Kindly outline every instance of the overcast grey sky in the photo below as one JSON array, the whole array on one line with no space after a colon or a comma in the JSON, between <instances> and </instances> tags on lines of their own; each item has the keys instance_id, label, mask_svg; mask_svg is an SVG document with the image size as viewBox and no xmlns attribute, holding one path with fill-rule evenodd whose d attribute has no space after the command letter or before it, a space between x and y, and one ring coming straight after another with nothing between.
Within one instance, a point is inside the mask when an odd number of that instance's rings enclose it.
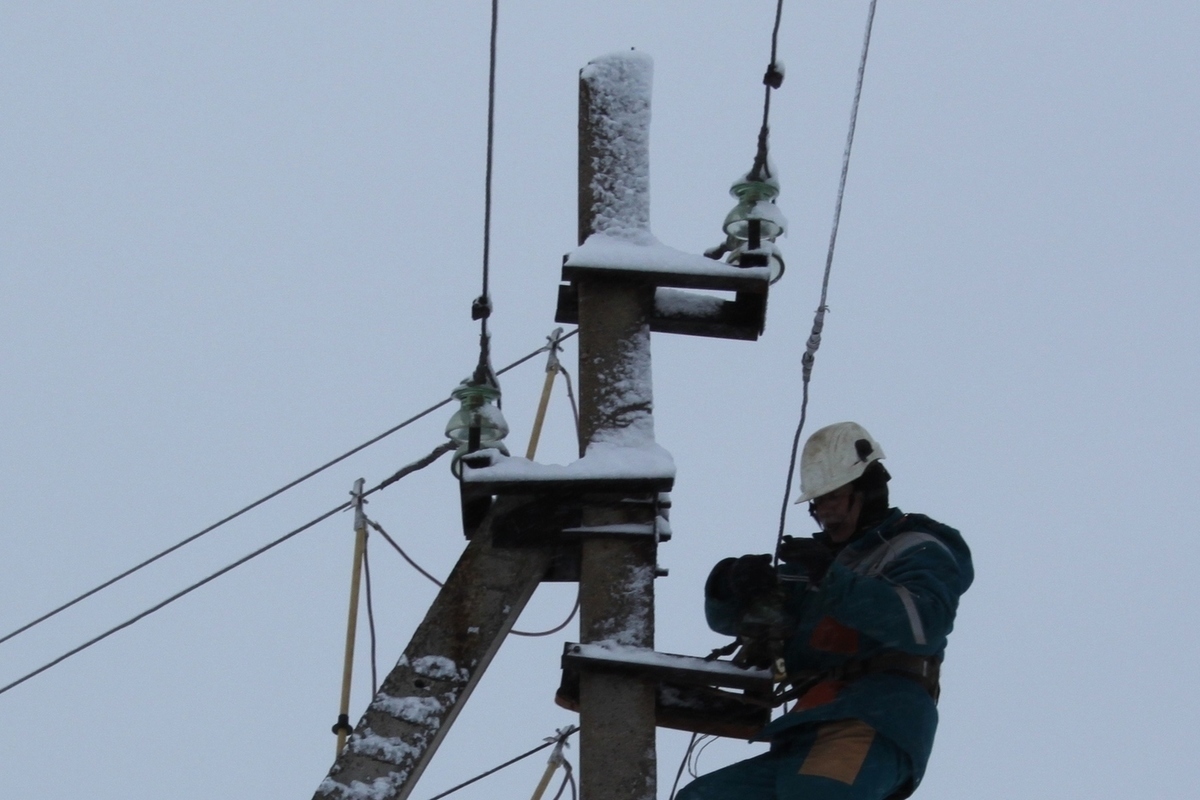
<instances>
[{"instance_id":1,"label":"overcast grey sky","mask_svg":"<svg viewBox=\"0 0 1200 800\"><path fill-rule=\"evenodd\" d=\"M920 798L1194 798L1200 791L1192 754L1200 705L1196 526L1200 164L1200 7L1193 2L884 2L879 8L811 409L812 425L859 420L885 445L896 503L961 528L975 552L978 580L964 600L948 653L938 742ZM483 199L488 3L32 3L0 7L0 553L0 633L7 631L444 397L474 365ZM343 514L0 698L0 795L115 800L308 797L331 763L352 536ZM493 276L496 364L534 350L551 330L561 255L574 245L577 70L592 56L633 46L656 58L651 165L653 230L665 243L696 253L718 241L731 181L751 166L774 3L500 2ZM717 558L771 549L798 403L799 360L817 298L867 2L787 3L779 47L788 77L773 103L773 157L782 176L788 274L772 291L766 335L754 344L655 335L657 437L678 463L672 540L660 555L671 576L658 582L658 649L701 654L723 641L703 626L699 590ZM53 621L0 646L0 685L340 502L359 475L374 483L441 442L447 409ZM413 796L422 799L534 745L574 717L552 705L560 648L574 628L555 638L508 641ZM443 462L375 496L367 509L433 573L448 573L462 547L455 481ZM393 663L436 591L376 540L372 547L381 670ZM523 451L543 375L541 359L503 378L512 444ZM545 761L540 755L460 794L465 800L530 793ZM571 608L571 586L542 587L520 625L549 628ZM571 458L569 412L559 386L540 453L547 462ZM665 798L687 735L660 732L660 794ZM704 753L704 771L757 752L758 746L722 741ZM357 666L353 716L368 702L366 646ZM793 510L790 533L810 531L805 513Z\"/></svg>"}]
</instances>

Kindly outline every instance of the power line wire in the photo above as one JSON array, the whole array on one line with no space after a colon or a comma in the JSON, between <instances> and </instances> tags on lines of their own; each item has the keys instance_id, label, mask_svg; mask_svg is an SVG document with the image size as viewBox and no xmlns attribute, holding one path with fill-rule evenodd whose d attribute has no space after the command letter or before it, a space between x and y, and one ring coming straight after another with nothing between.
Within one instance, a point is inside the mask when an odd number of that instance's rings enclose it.
<instances>
[{"instance_id":1,"label":"power line wire","mask_svg":"<svg viewBox=\"0 0 1200 800\"><path fill-rule=\"evenodd\" d=\"M509 630L511 634L524 637L541 637L551 635L560 631L567 627L574 618L578 612L580 607L580 599L578 593L575 602L571 611L566 619L561 623L553 628L544 631L534 632L521 631L514 629Z\"/></svg>"},{"instance_id":2,"label":"power line wire","mask_svg":"<svg viewBox=\"0 0 1200 800\"><path fill-rule=\"evenodd\" d=\"M780 29L783 6L783 0L777 0L776 11L772 30L770 60L763 81L765 87L762 120L758 140L756 156L750 174L753 180L771 176L768 161L769 124L771 92L782 84L783 74L777 67L778 34Z\"/></svg>"},{"instance_id":3,"label":"power line wire","mask_svg":"<svg viewBox=\"0 0 1200 800\"><path fill-rule=\"evenodd\" d=\"M386 540L408 564L424 577L441 589L445 584L422 567L413 559L407 553L378 522L368 519L368 524L383 536ZM563 622L551 629L537 632L529 632L513 629L509 632L517 636L534 637L547 636L562 630L573 620L579 609L580 602L578 596L568 616Z\"/></svg>"},{"instance_id":4,"label":"power line wire","mask_svg":"<svg viewBox=\"0 0 1200 800\"><path fill-rule=\"evenodd\" d=\"M36 676L121 630L130 626L144 618L243 564L277 546L319 523L352 506L352 501L347 501L226 566L132 617L47 663L0 689L0 695Z\"/></svg>"},{"instance_id":5,"label":"power line wire","mask_svg":"<svg viewBox=\"0 0 1200 800\"><path fill-rule=\"evenodd\" d=\"M473 380L478 384L495 383L490 364L490 337L487 324L493 308L489 289L490 261L490 241L494 152L495 85L498 19L498 0L492 0L491 13L486 150L485 177L485 198L481 282L481 295L472 303L472 318L480 320L480 356Z\"/></svg>"},{"instance_id":6,"label":"power line wire","mask_svg":"<svg viewBox=\"0 0 1200 800\"><path fill-rule=\"evenodd\" d=\"M503 769L541 751L566 740L579 731L579 727L573 725L564 730L560 730L557 736L549 738L542 744L532 749L447 790L428 799L430 800L439 800Z\"/></svg>"},{"instance_id":7,"label":"power line wire","mask_svg":"<svg viewBox=\"0 0 1200 800\"><path fill-rule=\"evenodd\" d=\"M564 769L564 778L552 800L561 800L564 790L569 784L572 792L572 800L578 800L578 795L577 788L573 774L573 769L569 761L564 760L561 762Z\"/></svg>"},{"instance_id":8,"label":"power line wire","mask_svg":"<svg viewBox=\"0 0 1200 800\"><path fill-rule=\"evenodd\" d=\"M231 514L113 577L1 637L0 644L5 642L68 609L211 532L317 475L450 403L453 398L447 398L414 415L374 437L245 506ZM544 345L498 371L497 375L503 374L546 351L548 345ZM575 335L578 328L560 337L558 341L563 341Z\"/></svg>"},{"instance_id":9,"label":"power line wire","mask_svg":"<svg viewBox=\"0 0 1200 800\"><path fill-rule=\"evenodd\" d=\"M699 733L693 732L678 769L669 796L669 800L674 800L680 780L694 748L700 735Z\"/></svg>"},{"instance_id":10,"label":"power line wire","mask_svg":"<svg viewBox=\"0 0 1200 800\"><path fill-rule=\"evenodd\" d=\"M847 136L846 140L831 232L825 263L820 299L804 354L801 359L802 369L802 397L800 419L792 441L789 464L780 517L774 561L778 563L780 546L785 532L787 513L802 432L806 421L809 396L809 387L816 353L820 345L825 315L828 310L827 302L828 290L856 126L876 8L877 0L870 0Z\"/></svg>"},{"instance_id":11,"label":"power line wire","mask_svg":"<svg viewBox=\"0 0 1200 800\"><path fill-rule=\"evenodd\" d=\"M0 689L0 695L125 628L135 623L243 564L268 551L308 529L340 512L353 507L357 499L363 499L387 487L403 476L429 465L446 450L439 445L430 455L418 460L369 490L356 496L355 500L347 501L200 580L148 609L113 627ZM368 588L368 610L371 622L373 662L373 681L377 678L374 674L374 627L370 596ZM389 536L368 519L368 523L377 528L396 547Z\"/></svg>"},{"instance_id":12,"label":"power line wire","mask_svg":"<svg viewBox=\"0 0 1200 800\"><path fill-rule=\"evenodd\" d=\"M396 542L380 524L373 520L368 519L368 524L383 536L388 543L399 553L404 560L420 574L439 588L443 587L444 583L427 571L408 555L404 549Z\"/></svg>"},{"instance_id":13,"label":"power line wire","mask_svg":"<svg viewBox=\"0 0 1200 800\"><path fill-rule=\"evenodd\" d=\"M485 299L489 297L490 241L492 199L492 189L494 137L495 83L498 20L498 0L492 0L491 13L489 71L485 179L485 196L482 275L482 287L481 296ZM487 316L482 319L485 336Z\"/></svg>"},{"instance_id":14,"label":"power line wire","mask_svg":"<svg viewBox=\"0 0 1200 800\"><path fill-rule=\"evenodd\" d=\"M373 604L373 596L369 557L369 538L364 540L363 559L362 565L365 584L365 594L370 640L370 655L372 683L372 696L376 695L378 690L377 655L377 638Z\"/></svg>"}]
</instances>

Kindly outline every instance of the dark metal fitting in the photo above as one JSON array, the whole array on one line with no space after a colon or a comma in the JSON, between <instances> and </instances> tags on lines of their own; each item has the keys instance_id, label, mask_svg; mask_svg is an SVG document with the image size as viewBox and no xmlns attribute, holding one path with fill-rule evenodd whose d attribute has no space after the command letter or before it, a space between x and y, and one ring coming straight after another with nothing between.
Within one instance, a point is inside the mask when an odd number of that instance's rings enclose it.
<instances>
[{"instance_id":1,"label":"dark metal fitting","mask_svg":"<svg viewBox=\"0 0 1200 800\"><path fill-rule=\"evenodd\" d=\"M490 297L486 296L480 296L473 301L471 310L472 320L477 320L489 318L492 311L492 303Z\"/></svg>"}]
</instances>

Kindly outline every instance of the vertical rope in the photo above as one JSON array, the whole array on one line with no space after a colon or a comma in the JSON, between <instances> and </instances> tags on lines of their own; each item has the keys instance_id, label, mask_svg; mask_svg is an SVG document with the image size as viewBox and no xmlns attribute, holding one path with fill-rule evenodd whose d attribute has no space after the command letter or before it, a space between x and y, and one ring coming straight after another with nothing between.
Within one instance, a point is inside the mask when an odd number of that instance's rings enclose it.
<instances>
[{"instance_id":1,"label":"vertical rope","mask_svg":"<svg viewBox=\"0 0 1200 800\"><path fill-rule=\"evenodd\" d=\"M844 149L841 171L830 238L825 263L820 300L802 360L802 399L800 420L793 438L787 477L780 516L774 562L778 563L778 552L785 531L787 514L801 436L806 420L809 397L809 386L816 353L820 346L825 316L828 309L827 302L828 290L856 126L857 117L861 98L877 0L870 1L847 137Z\"/></svg>"}]
</instances>

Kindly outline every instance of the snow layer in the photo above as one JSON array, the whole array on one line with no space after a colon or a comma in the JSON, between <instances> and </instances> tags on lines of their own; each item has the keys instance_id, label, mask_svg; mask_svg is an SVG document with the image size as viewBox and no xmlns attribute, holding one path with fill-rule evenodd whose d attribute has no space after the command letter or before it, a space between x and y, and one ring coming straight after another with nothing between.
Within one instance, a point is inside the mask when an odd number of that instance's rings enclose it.
<instances>
[{"instance_id":1,"label":"snow layer","mask_svg":"<svg viewBox=\"0 0 1200 800\"><path fill-rule=\"evenodd\" d=\"M636 242L605 232L598 232L588 237L584 244L569 253L564 266L575 266L640 271L650 271L680 274L727 277L754 277L766 281L769 277L769 269L765 267L737 267L699 255L686 253L661 243L651 234Z\"/></svg>"},{"instance_id":2,"label":"snow layer","mask_svg":"<svg viewBox=\"0 0 1200 800\"><path fill-rule=\"evenodd\" d=\"M683 667L712 674L716 678L723 676L742 678L749 676L759 677L765 680L772 680L772 674L769 670L753 668L742 668L728 661L707 661L699 657L663 653L644 647L630 646L611 641L574 645L579 648L579 655L592 659L631 664L662 667Z\"/></svg>"},{"instance_id":3,"label":"snow layer","mask_svg":"<svg viewBox=\"0 0 1200 800\"><path fill-rule=\"evenodd\" d=\"M463 481L467 483L477 482L612 479L674 479L675 465L672 457L665 449L653 442L636 446L625 446L619 443L602 442L590 444L584 457L567 465L541 464L520 457L506 457L497 453L490 467L464 470Z\"/></svg>"},{"instance_id":4,"label":"snow layer","mask_svg":"<svg viewBox=\"0 0 1200 800\"><path fill-rule=\"evenodd\" d=\"M657 288L655 295L655 310L657 314L667 317L680 317L712 319L719 317L726 299L720 296L669 288Z\"/></svg>"},{"instance_id":5,"label":"snow layer","mask_svg":"<svg viewBox=\"0 0 1200 800\"><path fill-rule=\"evenodd\" d=\"M408 766L424 750L408 743L399 737L393 738L381 736L375 733L370 728L366 728L362 734L356 733L351 736L348 742L348 747L351 752L368 756L398 766ZM398 775L408 773L392 773Z\"/></svg>"},{"instance_id":6,"label":"snow layer","mask_svg":"<svg viewBox=\"0 0 1200 800\"><path fill-rule=\"evenodd\" d=\"M371 704L373 708L384 711L392 716L415 725L422 725L436 730L441 724L440 714L445 708L445 704L435 697L418 697L414 696L398 697L380 693Z\"/></svg>"},{"instance_id":7,"label":"snow layer","mask_svg":"<svg viewBox=\"0 0 1200 800\"><path fill-rule=\"evenodd\" d=\"M408 777L406 773L391 773L385 778L377 778L369 784L359 781L352 781L348 787L334 781L330 778L326 777L318 787L318 792L326 795L335 797L339 800L386 800L396 795L398 786Z\"/></svg>"},{"instance_id":8,"label":"snow layer","mask_svg":"<svg viewBox=\"0 0 1200 800\"><path fill-rule=\"evenodd\" d=\"M412 662L412 670L419 675L436 680L448 680L457 679L461 681L467 681L470 675L466 669L459 670L454 661L444 656L436 655L419 657Z\"/></svg>"},{"instance_id":9,"label":"snow layer","mask_svg":"<svg viewBox=\"0 0 1200 800\"><path fill-rule=\"evenodd\" d=\"M581 78L589 87L591 98L588 117L593 137L593 179L590 187L594 204L592 209L593 231L637 243L650 243L654 241L649 229L649 142L650 108L653 74L653 61L648 55L634 51L624 51L596 58L581 71Z\"/></svg>"},{"instance_id":10,"label":"snow layer","mask_svg":"<svg viewBox=\"0 0 1200 800\"><path fill-rule=\"evenodd\" d=\"M626 647L635 650L643 650L653 642L652 627L652 612L653 582L655 578L655 569L653 564L626 568L622 574L611 576L614 593L623 596L627 604L620 619L609 618L595 621L595 634L601 639L600 646L616 648Z\"/></svg>"}]
</instances>

